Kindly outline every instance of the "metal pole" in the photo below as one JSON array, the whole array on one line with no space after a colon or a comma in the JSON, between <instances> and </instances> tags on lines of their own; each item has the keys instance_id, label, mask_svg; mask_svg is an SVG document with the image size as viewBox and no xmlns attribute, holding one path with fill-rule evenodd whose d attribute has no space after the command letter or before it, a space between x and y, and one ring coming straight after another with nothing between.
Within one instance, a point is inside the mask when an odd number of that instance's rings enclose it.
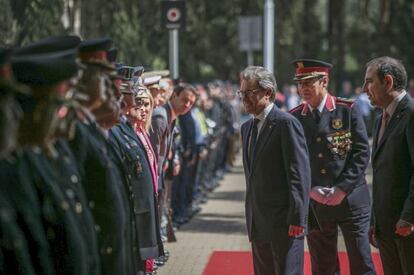
<instances>
[{"instance_id":1,"label":"metal pole","mask_svg":"<svg viewBox=\"0 0 414 275\"><path fill-rule=\"evenodd\" d=\"M172 79L178 79L179 77L179 61L178 63L179 57L179 36L178 29L174 29L169 31L169 66L170 72Z\"/></svg>"},{"instance_id":2,"label":"metal pole","mask_svg":"<svg viewBox=\"0 0 414 275\"><path fill-rule=\"evenodd\" d=\"M274 40L275 42L274 35L274 14L275 6L273 0L265 0L264 11L264 67L269 70L273 72L274 70Z\"/></svg>"}]
</instances>

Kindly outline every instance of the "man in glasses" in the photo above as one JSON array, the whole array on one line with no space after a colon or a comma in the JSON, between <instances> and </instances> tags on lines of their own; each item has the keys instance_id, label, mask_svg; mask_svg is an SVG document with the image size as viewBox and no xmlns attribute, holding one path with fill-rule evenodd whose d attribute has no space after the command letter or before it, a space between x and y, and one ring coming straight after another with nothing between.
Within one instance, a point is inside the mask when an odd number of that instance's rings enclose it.
<instances>
[{"instance_id":1,"label":"man in glasses","mask_svg":"<svg viewBox=\"0 0 414 275\"><path fill-rule=\"evenodd\" d=\"M369 147L367 133L362 116L352 101L344 100L330 95L328 91L329 72L333 65L322 61L307 59L300 59L292 62L296 69L294 79L297 83L299 93L305 102L290 111L300 122L304 128L306 139L309 149L309 155L311 170L311 181L312 187L310 193L312 214L310 218L310 229L307 237L309 249L311 256L313 274L340 274L337 252L338 225L340 227L344 237L349 259L351 274L375 274L371 257L368 234L370 215L370 200L368 188L365 178L365 170L368 164L369 156Z\"/></svg>"},{"instance_id":2,"label":"man in glasses","mask_svg":"<svg viewBox=\"0 0 414 275\"><path fill-rule=\"evenodd\" d=\"M271 72L262 67L249 66L241 74L241 82L239 94L247 112L255 116L243 124L241 130L243 146L243 162L247 186L246 197L246 216L249 240L252 244L254 270L256 275L281 274L303 274L303 263L304 239L308 209L310 182L310 170L306 144L302 127L298 121L291 115L278 109L273 103L277 86L275 78Z\"/></svg>"}]
</instances>

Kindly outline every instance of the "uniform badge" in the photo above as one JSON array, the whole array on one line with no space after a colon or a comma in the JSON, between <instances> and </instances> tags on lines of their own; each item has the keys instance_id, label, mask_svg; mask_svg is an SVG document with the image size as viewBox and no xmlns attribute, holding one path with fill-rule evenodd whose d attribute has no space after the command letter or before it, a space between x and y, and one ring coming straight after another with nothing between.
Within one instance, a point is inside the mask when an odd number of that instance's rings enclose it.
<instances>
[{"instance_id":1,"label":"uniform badge","mask_svg":"<svg viewBox=\"0 0 414 275\"><path fill-rule=\"evenodd\" d=\"M340 129L344 126L343 125L342 119L333 119L332 121L332 125L333 129L339 130Z\"/></svg>"}]
</instances>

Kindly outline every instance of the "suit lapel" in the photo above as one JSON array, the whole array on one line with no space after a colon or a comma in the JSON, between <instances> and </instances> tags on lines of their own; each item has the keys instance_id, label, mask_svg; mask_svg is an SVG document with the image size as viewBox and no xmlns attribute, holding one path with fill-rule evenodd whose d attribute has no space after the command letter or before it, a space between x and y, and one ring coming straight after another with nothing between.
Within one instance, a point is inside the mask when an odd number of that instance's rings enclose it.
<instances>
[{"instance_id":1,"label":"suit lapel","mask_svg":"<svg viewBox=\"0 0 414 275\"><path fill-rule=\"evenodd\" d=\"M386 128L381 140L377 145L375 152L373 157L375 157L386 141L388 137L393 130L400 121L403 116L407 106L408 102L408 98L409 97L405 96L398 105L388 124L387 128ZM377 127L379 131L381 123L380 121L379 123L379 127ZM379 121L383 120L381 115L381 120L379 120ZM375 138L379 137L378 136L377 134Z\"/></svg>"},{"instance_id":2,"label":"suit lapel","mask_svg":"<svg viewBox=\"0 0 414 275\"><path fill-rule=\"evenodd\" d=\"M380 116L376 116L375 123L374 122L373 139L373 149L372 147L373 155L374 155L378 145L378 137L381 123L382 117L382 115L378 115Z\"/></svg>"},{"instance_id":3,"label":"suit lapel","mask_svg":"<svg viewBox=\"0 0 414 275\"><path fill-rule=\"evenodd\" d=\"M251 164L251 172L252 172L257 162L256 160L260 155L264 148L266 144L268 139L273 131L274 127L273 119L276 113L276 106L274 106L270 112L265 120L260 132L257 140L255 149L254 150L253 155L251 160L249 160Z\"/></svg>"},{"instance_id":4,"label":"suit lapel","mask_svg":"<svg viewBox=\"0 0 414 275\"><path fill-rule=\"evenodd\" d=\"M244 163L244 167L246 168L249 173L250 171L249 158L248 154L249 138L251 130L252 124L253 119L250 119L247 123L245 127L243 127L243 154L244 158L243 159Z\"/></svg>"},{"instance_id":5,"label":"suit lapel","mask_svg":"<svg viewBox=\"0 0 414 275\"><path fill-rule=\"evenodd\" d=\"M129 123L121 123L120 125L120 129L122 133L123 134L127 136L135 142L141 149L145 149L138 136L135 132L132 127ZM127 140L129 139L127 138L126 138Z\"/></svg>"}]
</instances>

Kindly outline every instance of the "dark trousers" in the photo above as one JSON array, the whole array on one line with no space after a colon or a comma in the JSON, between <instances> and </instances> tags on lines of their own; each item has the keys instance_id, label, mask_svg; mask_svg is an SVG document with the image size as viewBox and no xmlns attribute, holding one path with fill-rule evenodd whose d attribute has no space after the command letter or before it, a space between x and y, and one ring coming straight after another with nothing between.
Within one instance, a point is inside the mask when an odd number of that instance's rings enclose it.
<instances>
[{"instance_id":1,"label":"dark trousers","mask_svg":"<svg viewBox=\"0 0 414 275\"><path fill-rule=\"evenodd\" d=\"M338 257L337 252L338 226L340 227L344 238L350 265L350 271L351 275L375 274L375 270L372 260L370 246L368 238L369 221L370 217L369 212L339 220L329 221L320 221L322 231L318 230L312 230L307 237L312 266L312 275L329 275L340 274Z\"/></svg>"},{"instance_id":2,"label":"dark trousers","mask_svg":"<svg viewBox=\"0 0 414 275\"><path fill-rule=\"evenodd\" d=\"M254 269L254 275L303 275L304 259L304 237L296 238L288 237L287 231L279 234L270 242L253 241L252 246Z\"/></svg>"},{"instance_id":3,"label":"dark trousers","mask_svg":"<svg viewBox=\"0 0 414 275\"><path fill-rule=\"evenodd\" d=\"M194 183L195 179L196 167L194 162L190 162L190 160L183 160L181 163L182 167L178 176L174 178L174 183L172 189L172 205L174 213L174 218L182 217L186 215L186 209L191 205L193 197L193 193Z\"/></svg>"},{"instance_id":4,"label":"dark trousers","mask_svg":"<svg viewBox=\"0 0 414 275\"><path fill-rule=\"evenodd\" d=\"M379 248L382 263L384 272L384 275L410 275L414 274L414 238L386 238L377 236L376 238Z\"/></svg>"}]
</instances>

